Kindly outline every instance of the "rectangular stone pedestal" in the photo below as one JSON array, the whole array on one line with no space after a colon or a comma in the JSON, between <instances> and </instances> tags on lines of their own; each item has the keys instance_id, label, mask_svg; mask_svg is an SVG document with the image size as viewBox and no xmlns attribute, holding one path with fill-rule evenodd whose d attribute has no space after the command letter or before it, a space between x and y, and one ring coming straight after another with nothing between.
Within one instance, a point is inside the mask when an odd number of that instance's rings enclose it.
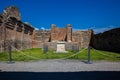
<instances>
[{"instance_id":1,"label":"rectangular stone pedestal","mask_svg":"<svg viewBox=\"0 0 120 80\"><path fill-rule=\"evenodd\" d=\"M66 53L67 51L65 49L65 42L57 42L56 45L57 43L57 47L56 52L59 53Z\"/></svg>"}]
</instances>

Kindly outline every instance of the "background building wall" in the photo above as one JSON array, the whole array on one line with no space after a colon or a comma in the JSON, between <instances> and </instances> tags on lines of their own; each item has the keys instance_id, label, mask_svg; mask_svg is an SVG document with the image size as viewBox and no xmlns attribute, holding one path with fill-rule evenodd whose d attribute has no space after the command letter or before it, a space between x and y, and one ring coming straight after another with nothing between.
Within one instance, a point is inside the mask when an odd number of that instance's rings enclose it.
<instances>
[{"instance_id":1,"label":"background building wall","mask_svg":"<svg viewBox=\"0 0 120 80\"><path fill-rule=\"evenodd\" d=\"M93 33L93 31L91 30L87 30L89 31L77 31L73 32L72 36L72 40L73 42L77 42L79 44L80 48L84 48L88 47L91 41L91 37Z\"/></svg>"},{"instance_id":2,"label":"background building wall","mask_svg":"<svg viewBox=\"0 0 120 80\"><path fill-rule=\"evenodd\" d=\"M115 28L117 29L114 29L107 31L103 33L95 34L92 41L92 47L96 48L97 49L109 51L118 52L120 53L120 28Z\"/></svg>"}]
</instances>

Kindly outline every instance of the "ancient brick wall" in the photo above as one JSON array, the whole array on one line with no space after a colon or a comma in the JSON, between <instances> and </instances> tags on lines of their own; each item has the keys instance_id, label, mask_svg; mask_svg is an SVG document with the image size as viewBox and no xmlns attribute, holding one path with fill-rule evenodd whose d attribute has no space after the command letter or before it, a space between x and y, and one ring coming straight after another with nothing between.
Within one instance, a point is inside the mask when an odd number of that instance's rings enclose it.
<instances>
[{"instance_id":1,"label":"ancient brick wall","mask_svg":"<svg viewBox=\"0 0 120 80\"><path fill-rule=\"evenodd\" d=\"M3 15L8 15L6 16L14 17L18 20L20 21L21 20L21 16L19 8L15 6L9 6L11 7L7 7L3 13Z\"/></svg>"},{"instance_id":2,"label":"ancient brick wall","mask_svg":"<svg viewBox=\"0 0 120 80\"><path fill-rule=\"evenodd\" d=\"M33 38L32 40L32 33L31 36L28 32L27 35L24 31L24 30L20 32L16 31L18 30L12 29L14 30L7 28L6 27L6 32L2 32L1 36L2 35L3 35L2 38L1 42L2 41L5 41L6 44L3 46L6 47L10 45L11 45L18 49L23 49L32 48L32 42ZM18 26L17 26L15 27L20 27ZM5 34L6 34L6 35L5 36ZM5 40L4 39L5 37ZM3 42L2 43L3 45Z\"/></svg>"},{"instance_id":3,"label":"ancient brick wall","mask_svg":"<svg viewBox=\"0 0 120 80\"><path fill-rule=\"evenodd\" d=\"M51 33L50 41L52 42L61 41L71 42L72 40L72 28L71 24L67 24L67 27L65 28L56 28L58 27L54 24L52 24L52 28L50 33Z\"/></svg>"},{"instance_id":4,"label":"ancient brick wall","mask_svg":"<svg viewBox=\"0 0 120 80\"><path fill-rule=\"evenodd\" d=\"M72 40L73 42L77 42L79 44L80 48L85 48L89 46L91 39L91 38L93 31L91 30L87 30L89 31L77 31L73 32L72 36Z\"/></svg>"},{"instance_id":5,"label":"ancient brick wall","mask_svg":"<svg viewBox=\"0 0 120 80\"><path fill-rule=\"evenodd\" d=\"M9 46L11 45L12 46L17 49L25 49L32 48L33 46L33 33L34 29L30 24L24 23L21 21L19 20L21 20L21 16L19 11L17 7L13 6L7 8L5 8L7 9L3 11L5 12L1 15L0 16L0 51L7 51Z\"/></svg>"},{"instance_id":6,"label":"ancient brick wall","mask_svg":"<svg viewBox=\"0 0 120 80\"><path fill-rule=\"evenodd\" d=\"M35 44L34 48L43 48L45 42L49 42L50 40L50 31L46 30L36 30L34 36L34 46Z\"/></svg>"},{"instance_id":7,"label":"ancient brick wall","mask_svg":"<svg viewBox=\"0 0 120 80\"><path fill-rule=\"evenodd\" d=\"M52 25L51 34L51 41L50 39L51 42L62 41L66 41L66 38L67 32L66 28L57 28L56 25Z\"/></svg>"}]
</instances>

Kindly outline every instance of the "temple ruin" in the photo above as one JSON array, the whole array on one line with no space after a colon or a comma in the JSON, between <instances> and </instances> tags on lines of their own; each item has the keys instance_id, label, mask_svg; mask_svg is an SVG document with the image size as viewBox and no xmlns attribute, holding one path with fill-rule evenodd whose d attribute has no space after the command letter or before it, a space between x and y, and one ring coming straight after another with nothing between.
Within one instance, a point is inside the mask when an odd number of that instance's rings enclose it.
<instances>
[{"instance_id":1,"label":"temple ruin","mask_svg":"<svg viewBox=\"0 0 120 80\"><path fill-rule=\"evenodd\" d=\"M6 8L0 16L0 51L2 52L8 50L8 46L10 46L10 45L17 49L22 50L22 49L37 48L43 48L47 46L48 49L51 49L56 50L56 43L59 42L65 42L65 49L67 50L72 49L75 45L78 48L86 48L90 44L92 36L93 36L93 30L79 31L74 31L72 30L72 26L71 24L67 24L66 28L59 28L54 24L51 25L51 30L35 30L35 29L30 23L26 22L22 22L21 17L21 15L19 9L15 6L11 6L7 8Z\"/></svg>"},{"instance_id":2,"label":"temple ruin","mask_svg":"<svg viewBox=\"0 0 120 80\"><path fill-rule=\"evenodd\" d=\"M85 48L89 46L91 42L91 39L93 35L93 30L79 31L74 31L72 30L72 26L71 24L67 24L66 28L59 28L55 25L57 24L52 24L51 26L51 30L42 30L36 31L35 36L35 40L39 41L39 45L38 46L42 48L46 46L48 47L48 49L56 50L56 44L59 42L64 42L65 44L66 51L67 50L74 48L72 47L81 48Z\"/></svg>"}]
</instances>

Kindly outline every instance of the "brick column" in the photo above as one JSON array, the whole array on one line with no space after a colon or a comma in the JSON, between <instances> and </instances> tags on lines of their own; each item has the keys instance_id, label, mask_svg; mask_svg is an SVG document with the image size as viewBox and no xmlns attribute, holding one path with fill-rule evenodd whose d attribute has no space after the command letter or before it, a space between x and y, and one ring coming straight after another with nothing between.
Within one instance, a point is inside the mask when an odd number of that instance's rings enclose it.
<instances>
[{"instance_id":1,"label":"brick column","mask_svg":"<svg viewBox=\"0 0 120 80\"><path fill-rule=\"evenodd\" d=\"M14 42L16 38L17 28L17 22L13 31L13 35L14 34L12 39L13 39Z\"/></svg>"},{"instance_id":2,"label":"brick column","mask_svg":"<svg viewBox=\"0 0 120 80\"><path fill-rule=\"evenodd\" d=\"M32 48L34 48L34 44L35 40L34 42L35 38L35 30L33 30L32 37Z\"/></svg>"},{"instance_id":3,"label":"brick column","mask_svg":"<svg viewBox=\"0 0 120 80\"><path fill-rule=\"evenodd\" d=\"M24 44L23 46L24 34L24 27L22 28L21 37L21 49L23 49L23 48Z\"/></svg>"},{"instance_id":4,"label":"brick column","mask_svg":"<svg viewBox=\"0 0 120 80\"><path fill-rule=\"evenodd\" d=\"M56 35L55 29L56 31L56 26L57 25L53 24L50 26L52 27L51 32L50 36L51 35L50 41L53 42L55 41L54 37L56 36L55 33Z\"/></svg>"},{"instance_id":5,"label":"brick column","mask_svg":"<svg viewBox=\"0 0 120 80\"><path fill-rule=\"evenodd\" d=\"M71 42L72 40L72 28L71 24L67 24L67 42Z\"/></svg>"},{"instance_id":6,"label":"brick column","mask_svg":"<svg viewBox=\"0 0 120 80\"><path fill-rule=\"evenodd\" d=\"M27 49L30 48L30 39L29 34L30 36L30 31L28 31L27 38Z\"/></svg>"}]
</instances>

